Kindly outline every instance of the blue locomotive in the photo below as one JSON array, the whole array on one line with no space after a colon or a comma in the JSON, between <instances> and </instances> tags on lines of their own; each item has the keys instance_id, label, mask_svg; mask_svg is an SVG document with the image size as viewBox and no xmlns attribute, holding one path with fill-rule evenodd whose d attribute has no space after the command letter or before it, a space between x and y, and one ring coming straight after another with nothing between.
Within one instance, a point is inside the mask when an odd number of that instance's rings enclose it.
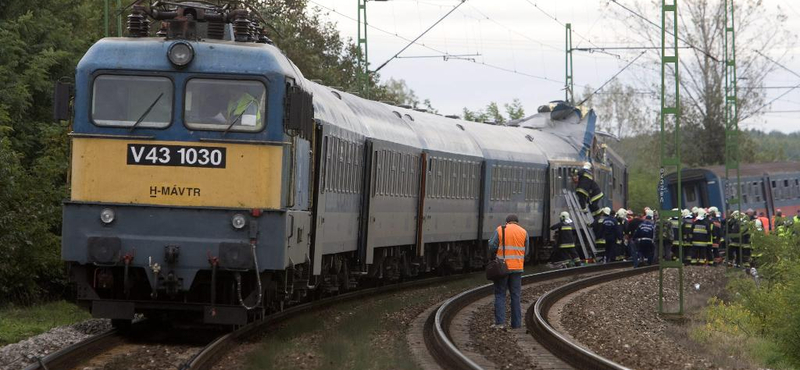
<instances>
[{"instance_id":1,"label":"blue locomotive","mask_svg":"<svg viewBox=\"0 0 800 370\"><path fill-rule=\"evenodd\" d=\"M76 68L71 163L71 193L63 208L62 256L78 289L78 301L96 317L111 318L115 325L127 325L137 312L152 317L191 319L213 324L242 324L289 304L383 280L392 281L432 272L466 271L484 266L487 240L508 213L516 213L532 238L533 257L546 256L550 237L548 223L557 219L559 195L574 188L569 175L586 161L592 161L607 205L625 206L626 165L595 138L595 113L559 104L544 105L536 115L504 125L476 123L368 100L306 80L291 61L264 35L247 10L188 2L147 7L136 4L127 20L129 37L101 39L89 49ZM156 37L149 37L149 19L159 20L162 26Z\"/></svg>"}]
</instances>

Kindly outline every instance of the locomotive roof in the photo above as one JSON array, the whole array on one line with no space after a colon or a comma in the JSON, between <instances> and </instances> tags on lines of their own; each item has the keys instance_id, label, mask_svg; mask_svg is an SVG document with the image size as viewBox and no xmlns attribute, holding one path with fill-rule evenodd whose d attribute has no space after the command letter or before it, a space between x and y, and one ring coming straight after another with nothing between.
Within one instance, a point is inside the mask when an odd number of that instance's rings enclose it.
<instances>
[{"instance_id":1,"label":"locomotive roof","mask_svg":"<svg viewBox=\"0 0 800 370\"><path fill-rule=\"evenodd\" d=\"M792 173L800 173L800 162L772 162L768 163L756 163L740 164L740 176L745 178L750 177L756 177L766 175L774 175ZM697 177L705 176L701 174L710 172L720 178L725 177L725 166L721 165L709 166L693 168L682 168L682 180L691 180ZM675 171L667 175L667 180L674 181L676 176ZM731 173L735 176L735 171Z\"/></svg>"},{"instance_id":2,"label":"locomotive roof","mask_svg":"<svg viewBox=\"0 0 800 370\"><path fill-rule=\"evenodd\" d=\"M195 56L189 68L192 72L204 73L253 74L267 76L286 76L301 79L302 75L279 49L273 45L256 43L244 43L216 40L191 41L181 40L190 43L195 52ZM131 38L105 38L92 45L78 64L78 74L82 71L92 71L100 69L131 70L176 71L167 58L168 48L177 41L157 37ZM153 51L161 51L162 58L153 58Z\"/></svg>"}]
</instances>

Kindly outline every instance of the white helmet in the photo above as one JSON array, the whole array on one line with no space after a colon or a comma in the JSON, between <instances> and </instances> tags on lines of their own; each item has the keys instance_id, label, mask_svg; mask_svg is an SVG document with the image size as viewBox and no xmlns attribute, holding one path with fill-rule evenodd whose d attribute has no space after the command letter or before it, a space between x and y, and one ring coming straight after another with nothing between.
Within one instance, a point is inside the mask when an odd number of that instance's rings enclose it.
<instances>
[{"instance_id":1,"label":"white helmet","mask_svg":"<svg viewBox=\"0 0 800 370\"><path fill-rule=\"evenodd\" d=\"M670 211L676 212L680 212L680 209L676 208L674 208ZM678 216L674 216L673 219L676 219L677 217Z\"/></svg>"},{"instance_id":2,"label":"white helmet","mask_svg":"<svg viewBox=\"0 0 800 370\"><path fill-rule=\"evenodd\" d=\"M697 214L698 210L698 207L692 207L691 212L693 214Z\"/></svg>"},{"instance_id":3,"label":"white helmet","mask_svg":"<svg viewBox=\"0 0 800 370\"><path fill-rule=\"evenodd\" d=\"M624 208L620 208L616 213L616 217L621 218L625 218L627 214L627 212Z\"/></svg>"},{"instance_id":4,"label":"white helmet","mask_svg":"<svg viewBox=\"0 0 800 370\"><path fill-rule=\"evenodd\" d=\"M731 217L735 218L739 217L740 213L738 210L734 210L731 214Z\"/></svg>"},{"instance_id":5,"label":"white helmet","mask_svg":"<svg viewBox=\"0 0 800 370\"><path fill-rule=\"evenodd\" d=\"M691 213L688 209L684 209L680 212L683 212L681 213L684 218L688 218L691 217Z\"/></svg>"},{"instance_id":6,"label":"white helmet","mask_svg":"<svg viewBox=\"0 0 800 370\"><path fill-rule=\"evenodd\" d=\"M602 213L605 215L610 215L611 210L610 207L605 207L603 208L602 209Z\"/></svg>"},{"instance_id":7,"label":"white helmet","mask_svg":"<svg viewBox=\"0 0 800 370\"><path fill-rule=\"evenodd\" d=\"M592 168L592 164L589 162L585 162L583 165L583 169L586 170L591 170Z\"/></svg>"},{"instance_id":8,"label":"white helmet","mask_svg":"<svg viewBox=\"0 0 800 370\"><path fill-rule=\"evenodd\" d=\"M755 219L755 225L758 230L763 230L763 224L760 219Z\"/></svg>"},{"instance_id":9,"label":"white helmet","mask_svg":"<svg viewBox=\"0 0 800 370\"><path fill-rule=\"evenodd\" d=\"M648 208L645 212L645 216L648 217L652 218L654 215L654 211Z\"/></svg>"},{"instance_id":10,"label":"white helmet","mask_svg":"<svg viewBox=\"0 0 800 370\"><path fill-rule=\"evenodd\" d=\"M705 209L699 208L697 211L697 217L700 221L701 220L705 219L706 215L706 213Z\"/></svg>"},{"instance_id":11,"label":"white helmet","mask_svg":"<svg viewBox=\"0 0 800 370\"><path fill-rule=\"evenodd\" d=\"M569 213L565 211L563 212L561 212L560 215L561 220L565 220L569 218Z\"/></svg>"},{"instance_id":12,"label":"white helmet","mask_svg":"<svg viewBox=\"0 0 800 370\"><path fill-rule=\"evenodd\" d=\"M717 207L713 206L709 208L709 213L712 213L716 215L719 214L719 209Z\"/></svg>"}]
</instances>

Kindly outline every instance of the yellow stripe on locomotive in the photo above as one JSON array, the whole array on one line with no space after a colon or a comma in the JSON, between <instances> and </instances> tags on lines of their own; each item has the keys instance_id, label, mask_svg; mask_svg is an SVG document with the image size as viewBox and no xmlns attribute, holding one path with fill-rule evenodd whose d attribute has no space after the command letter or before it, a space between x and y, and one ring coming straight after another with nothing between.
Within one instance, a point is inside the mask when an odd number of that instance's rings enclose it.
<instances>
[{"instance_id":1,"label":"yellow stripe on locomotive","mask_svg":"<svg viewBox=\"0 0 800 370\"><path fill-rule=\"evenodd\" d=\"M283 147L275 145L220 144L200 142L135 141L99 138L84 138L74 137L73 142L71 199L77 201L102 202L159 205L281 209L281 195Z\"/></svg>"}]
</instances>

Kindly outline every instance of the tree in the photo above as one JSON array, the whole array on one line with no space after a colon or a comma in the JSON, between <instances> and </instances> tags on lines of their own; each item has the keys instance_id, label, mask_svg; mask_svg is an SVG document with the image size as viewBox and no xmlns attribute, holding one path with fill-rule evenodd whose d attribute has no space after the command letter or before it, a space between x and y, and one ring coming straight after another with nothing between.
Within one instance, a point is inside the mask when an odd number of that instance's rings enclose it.
<instances>
[{"instance_id":1,"label":"tree","mask_svg":"<svg viewBox=\"0 0 800 370\"><path fill-rule=\"evenodd\" d=\"M518 98L514 98L511 104L507 103L503 105L509 118L509 120L513 120L520 119L525 117L525 112L521 102Z\"/></svg>"},{"instance_id":2,"label":"tree","mask_svg":"<svg viewBox=\"0 0 800 370\"><path fill-rule=\"evenodd\" d=\"M653 96L652 94L639 92L632 86L623 84L615 79L601 91L593 95L591 94L595 89L590 86L586 86L583 93L583 97L579 101L586 99L584 105L593 108L598 116L598 129L612 134L619 138L635 135L651 131L655 127L656 113L649 107L647 98Z\"/></svg>"},{"instance_id":3,"label":"tree","mask_svg":"<svg viewBox=\"0 0 800 370\"><path fill-rule=\"evenodd\" d=\"M506 120L500 112L499 108L496 102L490 102L486 108L486 114L488 115L489 119L496 123L500 124L505 123Z\"/></svg>"},{"instance_id":4,"label":"tree","mask_svg":"<svg viewBox=\"0 0 800 370\"><path fill-rule=\"evenodd\" d=\"M679 36L686 41L679 44L692 47L681 50L680 68L682 143L683 159L690 165L718 164L724 162L724 148L723 83L724 1L692 1L680 3L679 12ZM760 115L765 101L764 81L777 68L776 64L759 55L760 51L777 50L789 50L794 43L793 38L786 28L787 16L779 8L772 14L760 0L735 0L738 81L740 81L739 95L739 115L741 120ZM656 62L660 56L661 31L646 20L658 20L661 1L652 0L631 5L643 18L634 16L620 7L609 5L609 15L623 22L625 32L620 34L620 42L653 47L647 54L652 62ZM641 68L644 74L635 80L641 81L635 89L649 91L657 97L660 93L660 85L654 82L654 75L659 71L651 68ZM777 58L779 62L787 58L785 53ZM670 19L666 26L671 30L672 24Z\"/></svg>"},{"instance_id":5,"label":"tree","mask_svg":"<svg viewBox=\"0 0 800 370\"><path fill-rule=\"evenodd\" d=\"M397 80L390 78L383 85L385 100L389 101L395 104L402 104L414 107L420 103L418 98L413 90L408 87L404 79Z\"/></svg>"}]
</instances>

